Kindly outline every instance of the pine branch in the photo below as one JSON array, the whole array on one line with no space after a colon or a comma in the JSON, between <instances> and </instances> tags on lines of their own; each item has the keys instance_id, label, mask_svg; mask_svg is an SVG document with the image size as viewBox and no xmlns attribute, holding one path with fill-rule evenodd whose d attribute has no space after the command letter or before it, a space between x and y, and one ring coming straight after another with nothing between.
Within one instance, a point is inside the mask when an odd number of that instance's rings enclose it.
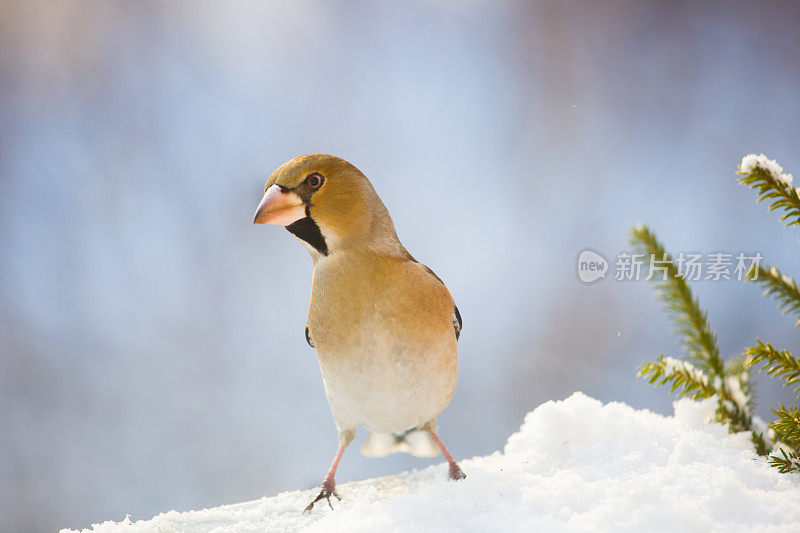
<instances>
[{"instance_id":1,"label":"pine branch","mask_svg":"<svg viewBox=\"0 0 800 533\"><path fill-rule=\"evenodd\" d=\"M757 454L761 456L764 456L769 454L772 448L773 443L769 440L765 438L763 433L760 433L755 430L751 430L751 441Z\"/></svg>"},{"instance_id":2,"label":"pine branch","mask_svg":"<svg viewBox=\"0 0 800 533\"><path fill-rule=\"evenodd\" d=\"M672 312L674 321L690 358L694 361L701 364L711 376L723 376L724 370L715 335L711 332L706 314L700 307L697 299L693 298L689 285L680 274L671 257L650 230L645 225L636 225L631 232L633 246L643 253L655 258L662 265L666 267L666 279L656 281L657 290L667 309Z\"/></svg>"},{"instance_id":3,"label":"pine branch","mask_svg":"<svg viewBox=\"0 0 800 533\"><path fill-rule=\"evenodd\" d=\"M721 386L717 391L718 396L717 419L720 423L726 423L729 427L729 432L734 433L748 431L755 433L752 426L752 416L746 404L741 404L731 399L726 390Z\"/></svg>"},{"instance_id":4,"label":"pine branch","mask_svg":"<svg viewBox=\"0 0 800 533\"><path fill-rule=\"evenodd\" d=\"M800 405L788 409L781 404L778 410L772 410L778 417L770 426L776 439L784 446L790 448L789 454L781 447L781 456L775 455L770 456L770 464L783 472L800 471L800 458L795 450L800 450ZM765 371L769 376L781 378L785 380L784 386L793 386L795 392L800 394L800 361L787 350L777 350L770 344L757 339L757 346L751 347L745 351L748 366L763 364L760 370Z\"/></svg>"},{"instance_id":5,"label":"pine branch","mask_svg":"<svg viewBox=\"0 0 800 533\"><path fill-rule=\"evenodd\" d=\"M709 382L708 376L701 370L690 363L670 357L664 357L662 353L655 362L646 363L638 370L638 375L647 379L650 384L662 385L669 384L673 393L677 390L679 396L687 396L693 399L701 399L708 398L716 394L716 390Z\"/></svg>"},{"instance_id":6,"label":"pine branch","mask_svg":"<svg viewBox=\"0 0 800 533\"><path fill-rule=\"evenodd\" d=\"M673 392L696 399L715 397L717 401L716 420L727 424L730 432L749 431L755 451L766 456L778 439L780 454L770 455L770 464L783 472L800 472L800 407L786 408L782 405L774 411L778 418L768 430L763 421L753 416L754 391L750 382L749 367L760 363L769 376L782 378L800 394L800 361L786 351L780 351L759 339L756 347L748 348L743 357L724 364L714 334L711 330L705 313L670 256L648 227L638 225L631 232L633 246L649 257L652 265L658 262L665 276L656 282L658 294L672 314L688 356L695 364L661 355L657 360L640 367L638 374L647 378L650 384L662 385L669 384ZM792 184L792 178L774 161L762 156L749 155L742 159L739 183L757 191L758 201L770 200L769 211L784 210L780 218L787 226L800 224L800 196ZM762 284L766 294L776 299L782 312L796 314L800 326L800 291L792 278L782 274L776 269L754 263L747 274L748 280Z\"/></svg>"},{"instance_id":7,"label":"pine branch","mask_svg":"<svg viewBox=\"0 0 800 533\"><path fill-rule=\"evenodd\" d=\"M646 363L639 368L638 375L647 379L650 384L670 386L672 392L677 392L678 396L690 398L694 400L717 397L716 421L727 424L731 432L750 431L753 444L759 455L766 455L772 449L772 442L754 427L751 411L752 398L749 383L749 376L742 361L738 360L729 365L732 372L738 368L743 370L729 375L724 378L717 377L712 379L702 370L691 363L670 357L664 357L662 353L655 362Z\"/></svg>"},{"instance_id":8,"label":"pine branch","mask_svg":"<svg viewBox=\"0 0 800 533\"><path fill-rule=\"evenodd\" d=\"M800 472L800 455L796 452L787 452L782 448L779 449L781 455L774 454L770 456L770 465L778 469L780 473Z\"/></svg>"},{"instance_id":9,"label":"pine branch","mask_svg":"<svg viewBox=\"0 0 800 533\"><path fill-rule=\"evenodd\" d=\"M750 380L750 373L746 356L737 356L726 362L724 368L726 379L730 385L728 388L734 388L738 386L746 400L744 406L751 413L755 406L755 391ZM735 379L736 383L734 384L730 381Z\"/></svg>"},{"instance_id":10,"label":"pine branch","mask_svg":"<svg viewBox=\"0 0 800 533\"><path fill-rule=\"evenodd\" d=\"M717 397L716 418L718 422L726 424L731 432L749 431L755 448L759 454L767 454L772 446L768 438L754 429L752 412L753 398L748 369L742 359L732 361L726 366L721 358L715 335L711 331L706 315L670 256L652 232L644 225L637 225L631 232L633 245L640 252L650 256L652 261L657 261L665 272L664 278L655 281L658 294L672 314L688 356L695 364L661 355L656 362L647 363L640 368L639 375L647 378L651 384L663 385L670 384L672 392L695 399Z\"/></svg>"},{"instance_id":11,"label":"pine branch","mask_svg":"<svg viewBox=\"0 0 800 533\"><path fill-rule=\"evenodd\" d=\"M739 183L757 191L758 195L757 202L767 200L771 201L768 210L773 211L781 209L786 212L779 219L786 222L786 226L796 225L800 224L800 197L797 190L791 184L792 180L791 176L782 173L782 169L775 161L769 160L762 154L761 156L750 155L745 157L742 162L739 173L745 175L739 179Z\"/></svg>"},{"instance_id":12,"label":"pine branch","mask_svg":"<svg viewBox=\"0 0 800 533\"><path fill-rule=\"evenodd\" d=\"M792 175L784 174L781 166L762 155L758 156L751 154L742 159L739 173L745 175L739 179L739 183L757 191L757 202L770 200L769 211L783 210L780 220L786 222L785 226L800 225L800 196L792 184ZM770 464L781 472L800 472L800 406L787 409L781 404L779 409L773 411L779 418L769 426L780 446L780 454L770 455ZM778 306L782 313L791 313L797 317L796 325L800 325L800 292L794 279L780 272L777 268L754 263L747 273L747 279L764 286L764 296L770 296L778 302ZM800 361L787 350L777 350L770 344L757 339L757 346L745 350L746 366L762 364L761 370L770 376L785 379L784 386L793 386L794 391L800 395ZM757 450L759 446L755 441L756 432L752 431Z\"/></svg>"},{"instance_id":13,"label":"pine branch","mask_svg":"<svg viewBox=\"0 0 800 533\"><path fill-rule=\"evenodd\" d=\"M764 289L764 296L770 296L778 302L778 306L783 314L792 314L798 316L795 325L800 325L800 292L794 279L786 274L782 274L777 268L753 263L746 276L748 280L760 284Z\"/></svg>"},{"instance_id":14,"label":"pine branch","mask_svg":"<svg viewBox=\"0 0 800 533\"><path fill-rule=\"evenodd\" d=\"M758 345L746 349L745 354L747 358L747 365L752 366L764 363L760 371L766 371L769 376L778 377L785 379L784 387L793 386L793 390L800 395L800 359L795 358L788 350L777 350L769 343L765 343L757 338Z\"/></svg>"},{"instance_id":15,"label":"pine branch","mask_svg":"<svg viewBox=\"0 0 800 533\"><path fill-rule=\"evenodd\" d=\"M800 449L800 406L795 406L789 409L786 408L781 404L779 409L773 411L779 418L771 424L771 427L779 437L781 442L786 444L796 450Z\"/></svg>"}]
</instances>

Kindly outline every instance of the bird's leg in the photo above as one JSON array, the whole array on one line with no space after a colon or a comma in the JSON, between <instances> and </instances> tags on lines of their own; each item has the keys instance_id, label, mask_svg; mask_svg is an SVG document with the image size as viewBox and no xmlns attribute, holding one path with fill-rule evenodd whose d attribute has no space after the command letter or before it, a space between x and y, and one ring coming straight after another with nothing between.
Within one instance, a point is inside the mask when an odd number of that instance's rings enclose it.
<instances>
[{"instance_id":1,"label":"bird's leg","mask_svg":"<svg viewBox=\"0 0 800 533\"><path fill-rule=\"evenodd\" d=\"M429 430L429 432L435 442L442 452L449 464L449 479L454 480L458 480L466 478L466 476L459 466L455 461L443 443L438 436L435 431Z\"/></svg>"},{"instance_id":2,"label":"bird's leg","mask_svg":"<svg viewBox=\"0 0 800 533\"><path fill-rule=\"evenodd\" d=\"M304 513L311 511L315 503L325 498L332 510L333 508L329 498L334 495L339 501L342 498L336 493L334 476L339 462L341 459L346 448L354 438L355 434L353 430L344 430L339 433L339 445L337 452L321 485L321 490L318 496L305 508Z\"/></svg>"},{"instance_id":3,"label":"bird's leg","mask_svg":"<svg viewBox=\"0 0 800 533\"><path fill-rule=\"evenodd\" d=\"M339 446L336 455L321 485L321 491L313 501L305 508L304 513L313 509L315 503L325 498L332 510L333 508L329 498L334 496L341 501L341 497L336 493L335 486L335 480L334 478L336 469L344 451L344 447Z\"/></svg>"}]
</instances>

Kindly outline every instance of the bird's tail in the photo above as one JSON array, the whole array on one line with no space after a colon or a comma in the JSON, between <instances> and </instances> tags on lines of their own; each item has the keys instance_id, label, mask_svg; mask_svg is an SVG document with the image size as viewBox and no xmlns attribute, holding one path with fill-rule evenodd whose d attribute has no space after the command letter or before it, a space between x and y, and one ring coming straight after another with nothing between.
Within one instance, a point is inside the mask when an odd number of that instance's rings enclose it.
<instances>
[{"instance_id":1,"label":"bird's tail","mask_svg":"<svg viewBox=\"0 0 800 533\"><path fill-rule=\"evenodd\" d=\"M439 454L439 449L429 433L426 431L415 428L404 432L396 433L371 433L362 447L361 451L365 456L372 457L382 457L393 453L404 452L419 457L432 457Z\"/></svg>"}]
</instances>

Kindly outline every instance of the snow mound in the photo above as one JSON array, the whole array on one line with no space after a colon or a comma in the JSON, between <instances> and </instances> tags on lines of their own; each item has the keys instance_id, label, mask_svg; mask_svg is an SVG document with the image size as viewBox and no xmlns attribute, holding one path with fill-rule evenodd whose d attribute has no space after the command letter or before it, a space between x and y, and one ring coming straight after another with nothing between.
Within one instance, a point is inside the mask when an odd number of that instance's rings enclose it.
<instances>
[{"instance_id":1,"label":"snow mound","mask_svg":"<svg viewBox=\"0 0 800 533\"><path fill-rule=\"evenodd\" d=\"M84 531L105 532L343 532L429 531L434 532L493 531L800 531L800 476L780 474L753 453L747 434L729 435L723 425L708 424L716 402L683 400L674 403L674 416L667 417L619 403L603 403L577 392L565 400L547 402L528 414L520 430L509 438L504 451L460 462L468 478L458 482L447 481L446 464L386 477L342 484L337 489L343 499L332 512L326 505L317 505L309 515L300 514L318 490L288 492L250 502L182 513L171 511L147 521L104 522Z\"/></svg>"}]
</instances>

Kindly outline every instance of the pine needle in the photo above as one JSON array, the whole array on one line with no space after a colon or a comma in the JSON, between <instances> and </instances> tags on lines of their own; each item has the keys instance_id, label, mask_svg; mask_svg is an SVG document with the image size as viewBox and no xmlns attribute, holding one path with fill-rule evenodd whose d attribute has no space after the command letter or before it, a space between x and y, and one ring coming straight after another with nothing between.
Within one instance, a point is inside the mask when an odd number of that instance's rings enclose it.
<instances>
[{"instance_id":1,"label":"pine needle","mask_svg":"<svg viewBox=\"0 0 800 533\"><path fill-rule=\"evenodd\" d=\"M705 399L715 395L716 391L709 381L708 377L704 372L688 362L680 361L670 357L664 357L662 353L655 362L647 362L638 370L638 375L647 379L650 384L661 385L669 384L672 392L678 392L678 396L687 396L693 399Z\"/></svg>"},{"instance_id":2,"label":"pine needle","mask_svg":"<svg viewBox=\"0 0 800 533\"><path fill-rule=\"evenodd\" d=\"M769 296L778 302L778 306L783 314L791 314L795 315L797 320L795 325L800 325L800 291L795 280L791 277L780 272L777 268L766 265L757 265L755 262L748 271L746 276L748 280L760 284L764 289L764 295Z\"/></svg>"},{"instance_id":3,"label":"pine needle","mask_svg":"<svg viewBox=\"0 0 800 533\"><path fill-rule=\"evenodd\" d=\"M781 455L774 454L770 456L770 465L778 469L782 473L800 472L800 455L797 453L792 451L788 452L781 447L779 451Z\"/></svg>"},{"instance_id":4,"label":"pine needle","mask_svg":"<svg viewBox=\"0 0 800 533\"><path fill-rule=\"evenodd\" d=\"M781 404L779 409L773 411L779 418L771 424L771 428L779 435L782 442L790 446L795 450L800 449L800 406L795 406L788 409Z\"/></svg>"},{"instance_id":5,"label":"pine needle","mask_svg":"<svg viewBox=\"0 0 800 533\"><path fill-rule=\"evenodd\" d=\"M792 386L794 391L800 394L800 361L796 358L787 350L777 350L769 343L765 343L757 338L757 346L748 348L745 352L748 366L752 366L764 363L760 371L765 371L770 376L781 378L785 380L784 387Z\"/></svg>"},{"instance_id":6,"label":"pine needle","mask_svg":"<svg viewBox=\"0 0 800 533\"><path fill-rule=\"evenodd\" d=\"M754 396L749 380L749 371L742 358L733 360L726 365L721 358L715 334L711 331L706 314L700 307L698 300L692 295L690 287L663 246L646 226L638 225L631 232L633 246L640 252L650 256L666 270L666 277L655 281L658 295L672 315L688 357L692 362L661 356L655 362L645 363L639 370L638 375L644 377L652 384L659 385L669 384L672 392L695 399L717 397L716 418L718 422L726 424L730 432L749 431L756 451L763 455L769 453L771 442L753 428L752 409Z\"/></svg>"},{"instance_id":7,"label":"pine needle","mask_svg":"<svg viewBox=\"0 0 800 533\"><path fill-rule=\"evenodd\" d=\"M705 311L700 308L699 303L693 296L687 282L680 274L671 257L653 233L644 225L637 225L631 230L632 244L638 251L652 257L666 268L666 279L655 281L658 295L672 315L683 344L689 358L700 364L713 376L722 376L724 372L715 334L711 331Z\"/></svg>"},{"instance_id":8,"label":"pine needle","mask_svg":"<svg viewBox=\"0 0 800 533\"><path fill-rule=\"evenodd\" d=\"M800 225L800 198L796 189L788 182L781 179L762 166L758 165L751 169L749 173L738 172L745 175L739 179L739 183L757 191L758 195L757 202L766 201L771 201L768 211L782 210L786 211L778 218L782 221L786 221L785 226Z\"/></svg>"}]
</instances>

